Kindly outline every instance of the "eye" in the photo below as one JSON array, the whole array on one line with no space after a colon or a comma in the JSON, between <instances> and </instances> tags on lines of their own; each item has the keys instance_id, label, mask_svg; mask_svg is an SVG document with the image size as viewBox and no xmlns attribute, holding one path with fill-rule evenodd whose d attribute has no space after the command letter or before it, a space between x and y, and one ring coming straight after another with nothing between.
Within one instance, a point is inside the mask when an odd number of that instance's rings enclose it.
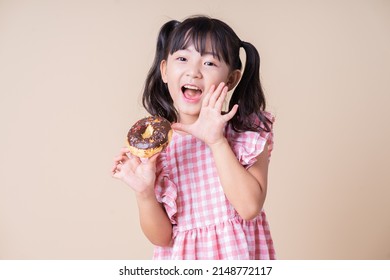
<instances>
[{"instance_id":1,"label":"eye","mask_svg":"<svg viewBox=\"0 0 390 280\"><path fill-rule=\"evenodd\" d=\"M177 57L176 60L183 62L187 61L188 60L184 57Z\"/></svg>"},{"instance_id":2,"label":"eye","mask_svg":"<svg viewBox=\"0 0 390 280\"><path fill-rule=\"evenodd\" d=\"M204 65L209 66L216 66L216 64L212 62L207 61L207 62L204 63Z\"/></svg>"}]
</instances>

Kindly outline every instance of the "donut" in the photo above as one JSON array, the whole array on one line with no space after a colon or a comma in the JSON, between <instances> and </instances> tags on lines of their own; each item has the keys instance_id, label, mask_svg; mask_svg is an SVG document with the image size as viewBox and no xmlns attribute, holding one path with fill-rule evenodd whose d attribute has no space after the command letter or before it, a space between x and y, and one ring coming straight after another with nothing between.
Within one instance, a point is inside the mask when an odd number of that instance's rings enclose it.
<instances>
[{"instance_id":1,"label":"donut","mask_svg":"<svg viewBox=\"0 0 390 280\"><path fill-rule=\"evenodd\" d=\"M149 116L139 120L132 126L128 132L127 137L127 145L129 149L131 154L141 158L148 158L161 151L167 147L171 139L173 130L172 130L170 122L164 118L159 116Z\"/></svg>"}]
</instances>

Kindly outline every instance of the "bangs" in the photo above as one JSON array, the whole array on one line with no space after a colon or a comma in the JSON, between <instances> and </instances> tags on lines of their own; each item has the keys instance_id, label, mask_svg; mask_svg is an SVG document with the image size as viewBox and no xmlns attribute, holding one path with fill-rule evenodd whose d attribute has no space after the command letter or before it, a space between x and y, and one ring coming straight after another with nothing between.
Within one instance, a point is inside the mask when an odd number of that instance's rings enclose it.
<instances>
[{"instance_id":1,"label":"bangs","mask_svg":"<svg viewBox=\"0 0 390 280\"><path fill-rule=\"evenodd\" d=\"M184 23L176 29L172 37L171 43L169 47L169 53L172 54L176 51L186 49L193 44L197 52L198 52L202 55L211 52L211 54L219 60L223 60L226 64L231 65L229 57L231 52L228 47L229 45L226 39L226 37L220 29L216 28L212 22L208 21L204 22L199 22L195 24L186 24ZM208 41L211 45L211 50L206 48L209 46L207 45Z\"/></svg>"}]
</instances>

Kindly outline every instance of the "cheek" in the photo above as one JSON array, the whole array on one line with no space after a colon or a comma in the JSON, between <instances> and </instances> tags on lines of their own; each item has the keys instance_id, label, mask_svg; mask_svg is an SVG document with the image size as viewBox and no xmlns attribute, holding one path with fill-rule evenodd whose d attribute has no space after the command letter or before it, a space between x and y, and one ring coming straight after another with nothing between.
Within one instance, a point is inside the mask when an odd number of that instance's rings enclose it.
<instances>
[{"instance_id":1,"label":"cheek","mask_svg":"<svg viewBox=\"0 0 390 280\"><path fill-rule=\"evenodd\" d=\"M228 77L225 75L214 75L212 78L211 76L209 81L210 87L213 83L217 88L218 86L221 82L227 83L228 81Z\"/></svg>"},{"instance_id":2,"label":"cheek","mask_svg":"<svg viewBox=\"0 0 390 280\"><path fill-rule=\"evenodd\" d=\"M169 83L168 81L167 87L168 85L168 90L173 101L176 102L181 95L182 94L179 87L175 85L178 83L172 83L174 82Z\"/></svg>"},{"instance_id":3,"label":"cheek","mask_svg":"<svg viewBox=\"0 0 390 280\"><path fill-rule=\"evenodd\" d=\"M176 84L179 76L179 71L176 69L169 69L171 70L167 71L165 77L166 77L166 81L167 83L171 83L172 84L176 82Z\"/></svg>"}]
</instances>

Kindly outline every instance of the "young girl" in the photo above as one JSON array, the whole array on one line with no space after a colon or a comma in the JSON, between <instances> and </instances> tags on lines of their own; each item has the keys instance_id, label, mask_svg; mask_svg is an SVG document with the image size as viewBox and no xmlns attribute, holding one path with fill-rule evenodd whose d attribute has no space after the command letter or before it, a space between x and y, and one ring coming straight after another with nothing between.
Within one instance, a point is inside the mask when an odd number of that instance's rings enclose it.
<instances>
[{"instance_id":1,"label":"young girl","mask_svg":"<svg viewBox=\"0 0 390 280\"><path fill-rule=\"evenodd\" d=\"M138 205L141 228L148 239L155 245L154 259L275 259L275 252L263 206L266 197L268 165L273 142L272 126L274 118L265 111L265 100L259 77L260 57L253 44L241 41L232 29L220 20L200 16L188 18L182 22L170 21L161 28L158 39L155 59L147 78L143 98L143 105L150 114L162 116L171 121L174 132L170 143L166 150L145 161L129 154L128 148L123 148L112 169L113 177L121 179L135 191ZM230 100L228 112L222 111L228 91L236 87ZM241 47L246 52L246 63L243 73L239 53Z\"/></svg>"}]
</instances>

